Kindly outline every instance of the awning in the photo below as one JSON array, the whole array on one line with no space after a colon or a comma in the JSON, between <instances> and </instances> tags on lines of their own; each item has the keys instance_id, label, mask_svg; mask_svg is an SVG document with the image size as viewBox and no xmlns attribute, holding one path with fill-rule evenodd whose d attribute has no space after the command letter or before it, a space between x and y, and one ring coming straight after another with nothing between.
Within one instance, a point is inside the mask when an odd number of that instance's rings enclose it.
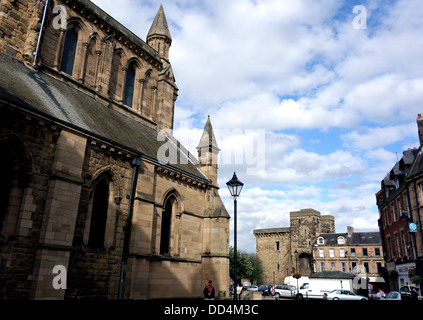
<instances>
[{"instance_id":1,"label":"awning","mask_svg":"<svg viewBox=\"0 0 423 320\"><path fill-rule=\"evenodd\" d=\"M385 279L384 281L383 277L368 277L369 280L367 280L371 283L385 283Z\"/></svg>"}]
</instances>

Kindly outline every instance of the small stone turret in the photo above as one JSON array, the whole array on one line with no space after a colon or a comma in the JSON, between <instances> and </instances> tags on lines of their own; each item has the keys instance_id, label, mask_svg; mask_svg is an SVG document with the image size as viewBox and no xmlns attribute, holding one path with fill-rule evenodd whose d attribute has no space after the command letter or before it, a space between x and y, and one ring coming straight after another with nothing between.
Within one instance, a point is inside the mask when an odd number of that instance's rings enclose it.
<instances>
[{"instance_id":1,"label":"small stone turret","mask_svg":"<svg viewBox=\"0 0 423 320\"><path fill-rule=\"evenodd\" d=\"M169 49L171 45L172 41L172 37L171 37L167 22L162 4L157 13L150 29L147 35L147 44L153 48L159 53L162 58L169 59Z\"/></svg>"},{"instance_id":2,"label":"small stone turret","mask_svg":"<svg viewBox=\"0 0 423 320\"><path fill-rule=\"evenodd\" d=\"M198 167L210 180L213 185L217 186L218 157L220 150L217 145L210 119L209 115L201 138L198 147L197 145L199 163Z\"/></svg>"}]
</instances>

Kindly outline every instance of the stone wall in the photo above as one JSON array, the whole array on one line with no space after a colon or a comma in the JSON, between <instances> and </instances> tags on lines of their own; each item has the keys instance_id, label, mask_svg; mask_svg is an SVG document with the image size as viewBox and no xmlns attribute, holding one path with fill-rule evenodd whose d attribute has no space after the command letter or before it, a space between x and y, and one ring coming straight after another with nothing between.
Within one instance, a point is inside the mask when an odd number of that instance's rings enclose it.
<instances>
[{"instance_id":1,"label":"stone wall","mask_svg":"<svg viewBox=\"0 0 423 320\"><path fill-rule=\"evenodd\" d=\"M257 257L262 261L264 274L263 281L267 284L283 284L285 277L290 276L297 271L306 276L312 274L311 263L313 259L312 244L318 234L330 232L334 232L334 218L331 216L321 216L320 212L313 209L302 209L302 210L290 212L290 227L282 228L258 229L254 230L254 234L256 238L256 249Z\"/></svg>"}]
</instances>

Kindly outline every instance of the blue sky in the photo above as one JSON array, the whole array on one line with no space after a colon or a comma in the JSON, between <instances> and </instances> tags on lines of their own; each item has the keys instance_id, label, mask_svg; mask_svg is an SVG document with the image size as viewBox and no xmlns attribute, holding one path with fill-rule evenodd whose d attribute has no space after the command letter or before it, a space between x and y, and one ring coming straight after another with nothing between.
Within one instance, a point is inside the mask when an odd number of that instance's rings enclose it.
<instances>
[{"instance_id":1,"label":"blue sky","mask_svg":"<svg viewBox=\"0 0 423 320\"><path fill-rule=\"evenodd\" d=\"M221 149L219 169L220 194L231 214L233 205L225 185L235 170L245 186L238 203L238 248L250 252L255 252L255 241L252 229L289 226L289 212L309 207L336 217L336 232L346 232L346 226L353 226L356 231L377 230L378 213L374 196L380 187L380 182L406 148L418 147L416 118L418 113L423 113L423 2L419 0L295 0L207 0L201 1L179 0L120 0L94 0L96 4L144 40L159 7L163 4L173 41L170 50L170 59L180 91L175 110L175 134L194 155L208 114L216 133L217 143ZM366 29L357 28L358 11L353 10L358 5L366 11Z\"/></svg>"}]
</instances>

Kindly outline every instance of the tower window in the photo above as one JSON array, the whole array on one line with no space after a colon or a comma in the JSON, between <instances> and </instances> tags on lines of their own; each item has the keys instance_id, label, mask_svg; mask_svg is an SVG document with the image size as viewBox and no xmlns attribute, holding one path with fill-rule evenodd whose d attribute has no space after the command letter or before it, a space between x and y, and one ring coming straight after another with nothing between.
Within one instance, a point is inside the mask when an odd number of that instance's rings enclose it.
<instances>
[{"instance_id":1,"label":"tower window","mask_svg":"<svg viewBox=\"0 0 423 320\"><path fill-rule=\"evenodd\" d=\"M73 29L69 29L66 34L66 36L63 51L61 66L60 71L72 76L74 65L76 52L78 36L77 32Z\"/></svg>"}]
</instances>

